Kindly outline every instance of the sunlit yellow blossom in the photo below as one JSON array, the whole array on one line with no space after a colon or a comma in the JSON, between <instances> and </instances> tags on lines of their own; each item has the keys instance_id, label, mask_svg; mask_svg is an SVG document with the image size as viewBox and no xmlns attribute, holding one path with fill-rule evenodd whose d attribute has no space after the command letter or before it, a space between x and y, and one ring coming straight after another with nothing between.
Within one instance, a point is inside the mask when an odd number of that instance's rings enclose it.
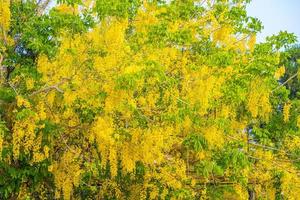
<instances>
[{"instance_id":1,"label":"sunlit yellow blossom","mask_svg":"<svg viewBox=\"0 0 300 200\"><path fill-rule=\"evenodd\" d=\"M278 79L282 77L285 73L285 68L286 67L282 66L281 67L277 69L274 75L275 78Z\"/></svg>"},{"instance_id":2,"label":"sunlit yellow blossom","mask_svg":"<svg viewBox=\"0 0 300 200\"><path fill-rule=\"evenodd\" d=\"M7 31L9 29L10 23L10 19L11 15L10 10L10 0L1 0L0 3L0 26L2 30Z\"/></svg>"},{"instance_id":3,"label":"sunlit yellow blossom","mask_svg":"<svg viewBox=\"0 0 300 200\"><path fill-rule=\"evenodd\" d=\"M248 46L250 51L253 51L256 41L256 35L255 34L251 34L248 41Z\"/></svg>"}]
</instances>

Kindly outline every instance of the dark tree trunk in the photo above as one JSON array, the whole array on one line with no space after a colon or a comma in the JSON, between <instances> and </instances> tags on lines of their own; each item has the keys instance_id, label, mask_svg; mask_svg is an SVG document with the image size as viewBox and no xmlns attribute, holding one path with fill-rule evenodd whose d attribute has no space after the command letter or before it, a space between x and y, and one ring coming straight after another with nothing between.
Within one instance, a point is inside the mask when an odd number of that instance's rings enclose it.
<instances>
[{"instance_id":1,"label":"dark tree trunk","mask_svg":"<svg viewBox=\"0 0 300 200\"><path fill-rule=\"evenodd\" d=\"M248 189L248 192L249 198L247 199L251 200L255 200L255 191L251 189Z\"/></svg>"}]
</instances>

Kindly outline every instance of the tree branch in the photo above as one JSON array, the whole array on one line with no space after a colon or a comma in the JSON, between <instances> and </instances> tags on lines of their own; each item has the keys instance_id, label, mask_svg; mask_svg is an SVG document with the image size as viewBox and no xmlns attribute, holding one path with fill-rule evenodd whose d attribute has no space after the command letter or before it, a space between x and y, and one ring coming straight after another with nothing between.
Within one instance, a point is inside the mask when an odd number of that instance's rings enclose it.
<instances>
[{"instance_id":1,"label":"tree branch","mask_svg":"<svg viewBox=\"0 0 300 200\"><path fill-rule=\"evenodd\" d=\"M61 93L65 93L64 92L63 90L59 88L59 86L65 83L65 82L71 80L68 78L63 78L62 81L61 81L58 83L54 85L48 86L41 89L32 93L30 96L33 96L37 94L45 92L49 92L49 91L54 89Z\"/></svg>"},{"instance_id":2,"label":"tree branch","mask_svg":"<svg viewBox=\"0 0 300 200\"><path fill-rule=\"evenodd\" d=\"M16 89L13 84L12 84L8 81L7 80L8 85L13 89L16 95L18 95L18 93Z\"/></svg>"},{"instance_id":3,"label":"tree branch","mask_svg":"<svg viewBox=\"0 0 300 200\"><path fill-rule=\"evenodd\" d=\"M272 93L283 86L287 84L287 83L298 75L298 72L296 73L289 78L283 83L281 84L277 87L270 92Z\"/></svg>"}]
</instances>

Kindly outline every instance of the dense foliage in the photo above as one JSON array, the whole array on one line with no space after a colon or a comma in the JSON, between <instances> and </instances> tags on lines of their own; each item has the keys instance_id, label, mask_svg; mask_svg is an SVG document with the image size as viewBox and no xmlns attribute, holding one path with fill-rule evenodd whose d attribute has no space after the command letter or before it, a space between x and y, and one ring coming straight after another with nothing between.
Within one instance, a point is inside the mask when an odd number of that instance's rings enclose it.
<instances>
[{"instance_id":1,"label":"dense foliage","mask_svg":"<svg viewBox=\"0 0 300 200\"><path fill-rule=\"evenodd\" d=\"M265 43L256 44L256 33L263 29L259 19L247 16L245 9L250 0L173 0L165 2L161 0L62 0L55 1L43 0L0 0L0 199L297 199L300 192L300 85L297 78L300 54L298 46L290 46L297 41L294 35L284 32L268 37Z\"/></svg>"}]
</instances>

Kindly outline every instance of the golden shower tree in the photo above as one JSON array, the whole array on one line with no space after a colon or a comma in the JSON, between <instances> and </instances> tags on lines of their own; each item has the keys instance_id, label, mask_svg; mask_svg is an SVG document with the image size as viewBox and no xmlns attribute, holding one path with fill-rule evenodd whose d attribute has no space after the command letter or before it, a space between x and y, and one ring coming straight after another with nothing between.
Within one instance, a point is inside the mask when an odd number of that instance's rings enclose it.
<instances>
[{"instance_id":1,"label":"golden shower tree","mask_svg":"<svg viewBox=\"0 0 300 200\"><path fill-rule=\"evenodd\" d=\"M0 98L0 199L222 199L296 199L299 193L300 141L297 99L289 99L289 91L281 80L285 73L285 67L280 65L281 49L296 41L295 37L285 32L269 37L265 43L256 44L255 34L263 28L260 21L247 15L245 9L250 0L202 0L171 1L107 0L13 1L3 0L0 5L1 75Z\"/></svg>"}]
</instances>

